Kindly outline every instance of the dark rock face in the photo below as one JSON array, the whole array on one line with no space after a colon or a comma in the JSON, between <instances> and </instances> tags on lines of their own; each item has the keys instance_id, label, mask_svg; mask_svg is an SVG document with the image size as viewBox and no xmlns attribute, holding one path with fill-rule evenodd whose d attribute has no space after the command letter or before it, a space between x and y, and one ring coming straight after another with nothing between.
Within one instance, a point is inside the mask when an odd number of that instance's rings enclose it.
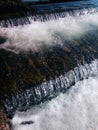
<instances>
[{"instance_id":1,"label":"dark rock face","mask_svg":"<svg viewBox=\"0 0 98 130\"><path fill-rule=\"evenodd\" d=\"M28 10L28 9L23 3L21 0L1 0L0 3L0 20L4 20L12 18L12 19L15 18L23 17L27 14Z\"/></svg>"},{"instance_id":2,"label":"dark rock face","mask_svg":"<svg viewBox=\"0 0 98 130\"><path fill-rule=\"evenodd\" d=\"M18 5L22 2L19 0L1 0L0 3L1 7L3 4L4 6L9 5Z\"/></svg>"}]
</instances>

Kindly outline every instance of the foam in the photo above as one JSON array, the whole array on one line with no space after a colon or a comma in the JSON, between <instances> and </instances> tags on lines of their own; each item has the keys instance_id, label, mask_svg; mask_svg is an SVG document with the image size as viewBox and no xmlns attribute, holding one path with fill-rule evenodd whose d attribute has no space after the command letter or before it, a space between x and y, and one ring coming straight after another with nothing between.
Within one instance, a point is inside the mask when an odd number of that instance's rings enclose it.
<instances>
[{"instance_id":1,"label":"foam","mask_svg":"<svg viewBox=\"0 0 98 130\"><path fill-rule=\"evenodd\" d=\"M26 111L28 112L16 112L16 113L12 120L13 128L13 130L33 130L31 129L38 130L60 130L97 130L98 128L98 87L98 77L90 77L90 78L83 81L77 82L76 85L71 88L67 93L63 94L61 94L56 98L47 103L41 105L37 107L31 108L33 109ZM23 121L28 121L26 120L30 120L34 122L34 124L26 125L21 125L19 124Z\"/></svg>"},{"instance_id":2,"label":"foam","mask_svg":"<svg viewBox=\"0 0 98 130\"><path fill-rule=\"evenodd\" d=\"M7 38L7 42L6 40L5 44L1 44L0 47L1 48L10 49L8 50L18 52L22 50L29 51L27 50L38 51L45 46L55 46L58 44L62 46L65 42L67 40L71 41L75 38L79 38L78 39L85 35L86 33L95 29L97 29L98 25L98 13L93 13L95 14L87 14L82 16L76 17L69 16L64 18L60 18L56 20L52 20L44 22L40 22L36 21L37 22L33 22L29 25L26 25L22 26L5 28L1 27L0 30L0 36L3 36Z\"/></svg>"}]
</instances>

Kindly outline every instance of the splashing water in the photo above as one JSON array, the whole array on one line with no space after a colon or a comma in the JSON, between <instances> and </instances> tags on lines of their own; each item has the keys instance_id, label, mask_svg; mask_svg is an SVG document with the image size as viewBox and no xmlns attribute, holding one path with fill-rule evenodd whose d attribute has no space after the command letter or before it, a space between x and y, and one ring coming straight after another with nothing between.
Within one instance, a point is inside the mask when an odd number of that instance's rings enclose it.
<instances>
[{"instance_id":1,"label":"splashing water","mask_svg":"<svg viewBox=\"0 0 98 130\"><path fill-rule=\"evenodd\" d=\"M98 92L97 88L98 84L98 77L90 77L89 79L85 79L84 81L77 82L76 85L69 89L65 94L61 94L56 98L50 101L32 108L26 112L21 112L17 111L11 121L12 126L12 130L61 130L98 130L98 103L97 105L98 99ZM74 16L70 16L63 18L53 19L49 21L43 22L38 22L40 21L33 22L29 25L20 26L16 27L12 27L6 28L0 27L0 36L6 37L6 42L2 44L0 44L0 49L4 48L4 49L12 51L18 52L22 50L28 50L39 51L40 48L44 46L54 46L58 44L62 46L65 42L66 40L71 41L75 40L74 39L74 38L78 39L80 38L89 32L92 31L98 30L98 13L96 12L97 13L92 13L90 14L86 13L86 15L77 16L73 17ZM95 34L98 35L98 33Z\"/></svg>"},{"instance_id":2,"label":"splashing water","mask_svg":"<svg viewBox=\"0 0 98 130\"><path fill-rule=\"evenodd\" d=\"M28 25L21 26L17 27L2 28L1 26L0 31L0 36L6 37L7 39L5 43L0 45L0 48L3 48L18 52L21 50L28 50L30 49L34 51L34 50L38 51L41 47L46 46L54 46L58 44L62 46L65 42L67 40L72 41L74 37L75 38L79 38L86 34L88 32L98 28L98 13L93 13L95 14L88 14L81 16L77 17L73 17L71 16L63 18L59 18L58 20L52 20L45 22L33 22L32 24Z\"/></svg>"},{"instance_id":3,"label":"splashing water","mask_svg":"<svg viewBox=\"0 0 98 130\"><path fill-rule=\"evenodd\" d=\"M85 79L84 81L77 82L75 86L74 86L70 89L65 94L61 94L56 98L52 100L49 102L42 104L39 106L37 106L26 112L17 112L11 121L13 128L13 130L33 130L31 129L38 130L61 130L98 130L98 88L98 77L90 77L89 79ZM31 121L34 123L22 125L23 123L21 122L25 122L27 121Z\"/></svg>"}]
</instances>

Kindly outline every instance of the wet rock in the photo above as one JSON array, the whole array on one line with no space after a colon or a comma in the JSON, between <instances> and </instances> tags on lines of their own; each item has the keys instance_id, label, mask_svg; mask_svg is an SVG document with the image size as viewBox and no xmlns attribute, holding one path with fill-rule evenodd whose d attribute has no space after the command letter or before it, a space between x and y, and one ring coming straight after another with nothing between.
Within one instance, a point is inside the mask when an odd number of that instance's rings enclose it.
<instances>
[{"instance_id":1,"label":"wet rock","mask_svg":"<svg viewBox=\"0 0 98 130\"><path fill-rule=\"evenodd\" d=\"M5 112L2 110L0 110L0 130L10 130L9 123L9 121L7 117Z\"/></svg>"}]
</instances>

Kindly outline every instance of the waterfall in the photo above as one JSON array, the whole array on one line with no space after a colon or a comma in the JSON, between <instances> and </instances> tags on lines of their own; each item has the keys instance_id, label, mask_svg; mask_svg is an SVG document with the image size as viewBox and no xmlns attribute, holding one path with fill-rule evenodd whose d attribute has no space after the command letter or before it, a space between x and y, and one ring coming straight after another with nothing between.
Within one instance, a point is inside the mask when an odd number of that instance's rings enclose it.
<instances>
[{"instance_id":1,"label":"waterfall","mask_svg":"<svg viewBox=\"0 0 98 130\"><path fill-rule=\"evenodd\" d=\"M45 22L47 21L70 16L78 16L83 15L90 14L94 13L98 11L98 6L97 2L93 0L93 2L86 1L81 2L83 1L76 2L78 1L73 2L69 2L63 3L65 2L55 3L53 2L52 4L47 3L49 1L46 0L46 1L47 4L37 4L37 3L33 5L33 3L31 3L36 1L37 0L33 1L29 4L29 10L27 10L21 7L17 7L16 5L15 10L13 6L12 6L12 10L9 11L9 10L11 7L7 7L6 10L6 12L8 16L6 16L5 11L5 9L2 7L0 7L1 12L5 14L5 17L1 16L0 22L0 26L3 27L7 27L20 26L20 25L22 26L26 24L30 24L35 21ZM18 14L18 11L20 11L20 14ZM45 1L40 1L44 3ZM52 2L51 0L50 2ZM84 4L82 3L84 2ZM28 1L27 2L28 4Z\"/></svg>"},{"instance_id":2,"label":"waterfall","mask_svg":"<svg viewBox=\"0 0 98 130\"><path fill-rule=\"evenodd\" d=\"M31 129L40 130L61 130L59 129L66 130L97 130L98 128L98 122L97 124L98 118L98 103L97 105L98 99L98 77L93 77L95 76L91 77L82 81L77 82L76 85L69 89L66 93L62 94L61 94L56 98L52 100L49 102L42 104L38 106L33 107L29 110L25 112L21 112L17 111L11 121L12 127L13 130L33 130Z\"/></svg>"},{"instance_id":3,"label":"waterfall","mask_svg":"<svg viewBox=\"0 0 98 130\"><path fill-rule=\"evenodd\" d=\"M97 12L97 8L86 8L82 9L70 10L68 11L66 10L62 12L54 13L56 12L52 13L47 14L49 13L42 14L30 15L24 17L18 18L9 19L5 20L1 20L0 22L0 26L3 27L9 27L18 26L22 25L29 24L33 23L35 20L35 22L37 21L44 22L57 19L60 18L62 18L70 16L78 16L87 14L91 14Z\"/></svg>"},{"instance_id":4,"label":"waterfall","mask_svg":"<svg viewBox=\"0 0 98 130\"><path fill-rule=\"evenodd\" d=\"M17 110L24 111L28 109L32 106L39 104L42 102L49 100L50 100L55 97L61 92L63 93L73 85L77 82L79 81L98 74L98 61L96 60L95 59L92 63L83 65L80 65L67 73L64 74L66 75L62 75L57 78L54 80L50 80L49 82L45 82L38 86L32 87L31 89L27 89L27 90L16 95L12 95L8 100L7 98L4 102L4 105L5 109L9 116Z\"/></svg>"},{"instance_id":5,"label":"waterfall","mask_svg":"<svg viewBox=\"0 0 98 130\"><path fill-rule=\"evenodd\" d=\"M98 18L98 14L94 8L85 8L87 9L74 10L73 14L69 12L54 13L49 15L52 19L50 21L42 22L40 20L35 22L31 22L33 18L28 17L30 22L31 24L17 27L13 26L8 28L2 27L0 29L0 36L5 38L4 42L0 44L1 58L2 63L1 70L1 75L6 74L6 68L11 71L12 74L14 74L13 77L7 77L9 81L12 81L16 85L17 93L13 88L13 86L9 85L12 89L12 90L9 90L10 94L3 102L6 113L11 118L14 114L16 110L24 111L28 109L32 106L48 101L62 93L66 92L69 88L79 81L87 78L94 75L97 75L98 63L98 49L97 44L98 40L97 36L98 32L98 24L97 20ZM34 73L35 68L36 75L42 78L40 82L36 80L36 77ZM14 71L9 69L12 62L13 63ZM27 82L27 84L24 83L27 78L30 82L31 83ZM57 15L57 19L53 20L55 14ZM27 65L29 62L33 69ZM29 71L30 77L28 78L28 73L27 68ZM6 61L2 59L4 59L4 55L6 56ZM38 61L42 61L41 66ZM29 80L29 79L33 78L33 82ZM24 75L24 71L27 75L27 77ZM1 80L5 80L3 76ZM9 84L9 82L5 82L5 84ZM66 13L67 17L64 16ZM55 67L52 68L52 66L57 66ZM29 55L31 58L29 60ZM46 15L48 18L48 14ZM19 23L19 25L23 22ZM51 59L50 61L47 59ZM23 66L21 69L21 65ZM34 79L36 82L35 84ZM13 95L12 92L10 92L13 91ZM10 58L10 63L9 61ZM30 50L30 54L29 53Z\"/></svg>"},{"instance_id":6,"label":"waterfall","mask_svg":"<svg viewBox=\"0 0 98 130\"><path fill-rule=\"evenodd\" d=\"M73 47L76 49L76 47L74 47L82 42L83 42L82 45L85 41L86 45L90 44L90 46L95 47L91 45L94 43L94 46L97 42L97 37L98 30L97 28L98 24L97 20L98 18L98 14L97 12L95 13L87 14L79 16L70 16L62 18L54 19L56 20L51 20L46 22L42 22L38 21L31 23L32 24L22 26L5 28L4 27L0 27L0 36L4 37L6 39L5 42L1 43L0 45L0 49L4 48L5 49L11 51L15 51L13 52L18 53L22 51L26 51L31 50L34 52L41 52L41 49L42 51L44 47L55 47L56 45L63 46L65 45L69 50ZM91 38L92 36L92 40L90 40ZM94 40L95 38L96 40Z\"/></svg>"},{"instance_id":7,"label":"waterfall","mask_svg":"<svg viewBox=\"0 0 98 130\"><path fill-rule=\"evenodd\" d=\"M1 88L0 90L4 93L0 93L1 103L2 107L5 111L9 119L11 124L12 130L30 130L34 128L36 130L61 130L97 130L98 126L96 122L98 118L93 116L98 115L97 106L97 101L98 67L98 9L98 5L86 3L85 5L81 2L69 2L67 3L59 3L40 5L30 5L30 9L31 11L20 17L10 17L0 20L0 76ZM94 115L90 114L95 110ZM45 121L45 115L47 119ZM57 126L55 125L57 120ZM93 99L95 100L93 104ZM71 112L71 116L69 116Z\"/></svg>"}]
</instances>

